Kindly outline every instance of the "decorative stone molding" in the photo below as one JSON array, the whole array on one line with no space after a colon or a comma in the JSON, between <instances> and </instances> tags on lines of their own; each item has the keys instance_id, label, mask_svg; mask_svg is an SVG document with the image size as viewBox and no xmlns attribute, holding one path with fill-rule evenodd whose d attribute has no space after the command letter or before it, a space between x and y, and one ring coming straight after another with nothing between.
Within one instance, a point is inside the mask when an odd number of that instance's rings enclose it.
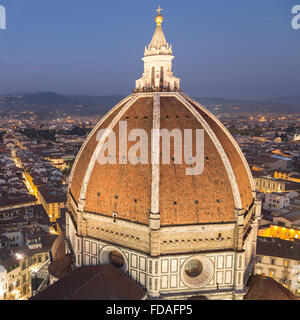
<instances>
[{"instance_id":1,"label":"decorative stone molding","mask_svg":"<svg viewBox=\"0 0 300 320\"><path fill-rule=\"evenodd\" d=\"M180 90L180 79L173 76L172 67L172 60L175 58L172 54L172 46L167 43L161 26L163 19L161 15L157 15L156 20L157 26L155 31L151 42L148 47L145 48L144 58L142 59L144 62L144 72L141 78L136 81L136 85L135 92L152 91L176 91Z\"/></svg>"}]
</instances>

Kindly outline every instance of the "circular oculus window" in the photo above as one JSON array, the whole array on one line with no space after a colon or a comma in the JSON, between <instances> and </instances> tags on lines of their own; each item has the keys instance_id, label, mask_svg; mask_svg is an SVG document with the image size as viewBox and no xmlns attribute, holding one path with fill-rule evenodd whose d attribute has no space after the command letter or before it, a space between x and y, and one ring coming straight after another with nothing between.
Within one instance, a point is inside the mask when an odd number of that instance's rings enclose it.
<instances>
[{"instance_id":1,"label":"circular oculus window","mask_svg":"<svg viewBox=\"0 0 300 320\"><path fill-rule=\"evenodd\" d=\"M101 249L99 253L99 259L100 265L112 264L113 265L125 273L127 272L128 268L128 264L127 260L125 256L120 249L112 246L106 246Z\"/></svg>"},{"instance_id":2,"label":"circular oculus window","mask_svg":"<svg viewBox=\"0 0 300 320\"><path fill-rule=\"evenodd\" d=\"M202 261L200 261L196 259L192 259L186 263L184 271L188 277L194 278L200 275L203 270L203 266L201 262Z\"/></svg>"},{"instance_id":3,"label":"circular oculus window","mask_svg":"<svg viewBox=\"0 0 300 320\"><path fill-rule=\"evenodd\" d=\"M113 265L118 268L122 268L124 266L125 262L123 256L119 251L115 250L114 250L109 253L109 263Z\"/></svg>"},{"instance_id":4,"label":"circular oculus window","mask_svg":"<svg viewBox=\"0 0 300 320\"><path fill-rule=\"evenodd\" d=\"M210 259L204 256L195 256L190 258L183 264L181 272L181 276L184 283L188 286L194 288L199 288L204 286L208 284L211 280L213 276L214 272L214 268L213 264Z\"/></svg>"}]
</instances>

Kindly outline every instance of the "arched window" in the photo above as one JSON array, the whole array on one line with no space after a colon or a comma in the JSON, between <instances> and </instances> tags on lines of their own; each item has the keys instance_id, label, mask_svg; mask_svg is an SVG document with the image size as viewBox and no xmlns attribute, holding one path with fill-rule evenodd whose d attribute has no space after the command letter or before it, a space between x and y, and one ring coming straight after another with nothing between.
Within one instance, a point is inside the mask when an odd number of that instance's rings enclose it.
<instances>
[{"instance_id":1,"label":"arched window","mask_svg":"<svg viewBox=\"0 0 300 320\"><path fill-rule=\"evenodd\" d=\"M161 66L160 71L160 87L163 88L164 80L164 71L163 66Z\"/></svg>"},{"instance_id":2,"label":"arched window","mask_svg":"<svg viewBox=\"0 0 300 320\"><path fill-rule=\"evenodd\" d=\"M119 251L115 250L114 250L109 253L109 263L113 265L118 268L120 268L124 266L124 259L122 255Z\"/></svg>"},{"instance_id":3,"label":"arched window","mask_svg":"<svg viewBox=\"0 0 300 320\"><path fill-rule=\"evenodd\" d=\"M185 269L185 273L190 277L196 277L200 275L203 269L203 265L202 264L199 260L193 259L186 264Z\"/></svg>"},{"instance_id":4,"label":"arched window","mask_svg":"<svg viewBox=\"0 0 300 320\"><path fill-rule=\"evenodd\" d=\"M156 68L152 67L151 76L151 86L153 86L154 88L155 84L155 69Z\"/></svg>"}]
</instances>

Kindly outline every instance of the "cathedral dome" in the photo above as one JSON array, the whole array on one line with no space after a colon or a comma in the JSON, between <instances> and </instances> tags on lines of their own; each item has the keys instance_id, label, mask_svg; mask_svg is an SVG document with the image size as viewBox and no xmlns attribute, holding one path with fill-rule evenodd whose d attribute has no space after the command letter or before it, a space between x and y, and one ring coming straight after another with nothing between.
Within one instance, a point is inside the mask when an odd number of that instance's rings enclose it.
<instances>
[{"instance_id":1,"label":"cathedral dome","mask_svg":"<svg viewBox=\"0 0 300 320\"><path fill-rule=\"evenodd\" d=\"M71 173L69 193L75 212L78 211L116 218L149 226L150 213L159 214L160 226L189 225L204 223L236 222L237 211L245 214L254 203L253 190L253 180L247 163L239 147L231 135L218 119L200 104L180 91L180 79L174 77L172 71L172 55L171 48L166 41L161 25L162 20L159 7L154 35L144 57L145 71L141 79L137 80L135 91L114 107L96 126L84 143L76 159ZM142 130L146 136L152 138L155 130L171 132L178 130L184 133L188 130L194 132L190 138L193 152L197 149L195 131L202 130L204 146L202 152L202 171L195 175L186 174L189 164L179 162L177 158L185 159L185 150L181 150L179 155L171 157L176 150L175 139L169 138L169 163L162 162L162 142L158 136L156 141L147 141L146 150L139 152L137 163L128 163L127 159L128 151L139 141L127 141L127 134L135 129ZM98 162L99 152L105 147L106 139L98 139L99 133L107 129L115 133L116 141L120 141L120 126L126 122L126 142L116 145L114 155L108 155L116 161L103 165ZM146 152L152 160L156 151L160 163L142 162ZM180 141L176 140L176 144L183 145L186 139L182 136Z\"/></svg>"},{"instance_id":2,"label":"cathedral dome","mask_svg":"<svg viewBox=\"0 0 300 320\"><path fill-rule=\"evenodd\" d=\"M69 181L68 210L66 217L67 242L77 266L112 264L147 289L148 297L184 299L205 294L208 299L241 299L246 293L245 283L253 270L256 248L256 237L261 208L259 200L255 198L253 178L243 153L234 139L221 122L202 105L182 92L180 88L180 79L173 75L172 68L173 52L163 33L159 7L156 29L143 57L144 71L141 78L137 80L134 91L110 110L94 128L82 146L73 165Z\"/></svg>"},{"instance_id":3,"label":"cathedral dome","mask_svg":"<svg viewBox=\"0 0 300 320\"><path fill-rule=\"evenodd\" d=\"M244 213L253 205L253 181L248 165L240 149L234 139L218 119L197 102L182 93L176 92L133 93L118 104L98 123L85 142L80 151L74 164L71 177L71 184L69 192L76 207L80 205L83 211L111 217L116 212L118 219L149 225L149 215L153 210L153 205L159 209L161 226L206 223L231 222L235 220L235 209L239 209ZM158 167L150 163L146 164L123 164L120 155L120 145L116 145L116 164L100 165L96 159L99 151L99 142L96 137L100 130L108 128L116 132L117 142L119 138L119 126L121 121L126 121L128 132L137 128L145 130L150 138L152 129L158 128L170 130L183 128L193 130L200 129L204 130L204 168L202 173L198 175L186 175L186 164L176 164L176 159L172 158L169 165L160 163ZM128 142L128 150L137 142ZM174 141L172 138L170 150L174 150ZM157 99L159 111L154 110L157 108L155 99ZM195 150L195 139L193 139L193 150ZM151 147L149 142L149 155L151 152Z\"/></svg>"}]
</instances>

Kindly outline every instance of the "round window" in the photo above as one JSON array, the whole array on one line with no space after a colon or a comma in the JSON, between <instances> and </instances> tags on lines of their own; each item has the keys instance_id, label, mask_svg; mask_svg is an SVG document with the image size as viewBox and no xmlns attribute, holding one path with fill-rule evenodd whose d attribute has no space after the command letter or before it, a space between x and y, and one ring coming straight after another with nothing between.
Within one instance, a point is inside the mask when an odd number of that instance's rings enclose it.
<instances>
[{"instance_id":1,"label":"round window","mask_svg":"<svg viewBox=\"0 0 300 320\"><path fill-rule=\"evenodd\" d=\"M181 272L181 278L184 283L189 287L194 288L198 288L203 287L208 284L211 280L214 274L214 266L211 260L207 257L200 255L198 255L186 260L182 267Z\"/></svg>"},{"instance_id":2,"label":"round window","mask_svg":"<svg viewBox=\"0 0 300 320\"><path fill-rule=\"evenodd\" d=\"M125 262L123 257L121 253L119 251L115 250L114 250L109 253L109 263L113 265L118 268L119 268L123 267Z\"/></svg>"},{"instance_id":3,"label":"round window","mask_svg":"<svg viewBox=\"0 0 300 320\"><path fill-rule=\"evenodd\" d=\"M203 270L203 266L201 262L198 260L195 259L188 261L186 265L185 266L185 272L187 276L194 278L200 275Z\"/></svg>"}]
</instances>

